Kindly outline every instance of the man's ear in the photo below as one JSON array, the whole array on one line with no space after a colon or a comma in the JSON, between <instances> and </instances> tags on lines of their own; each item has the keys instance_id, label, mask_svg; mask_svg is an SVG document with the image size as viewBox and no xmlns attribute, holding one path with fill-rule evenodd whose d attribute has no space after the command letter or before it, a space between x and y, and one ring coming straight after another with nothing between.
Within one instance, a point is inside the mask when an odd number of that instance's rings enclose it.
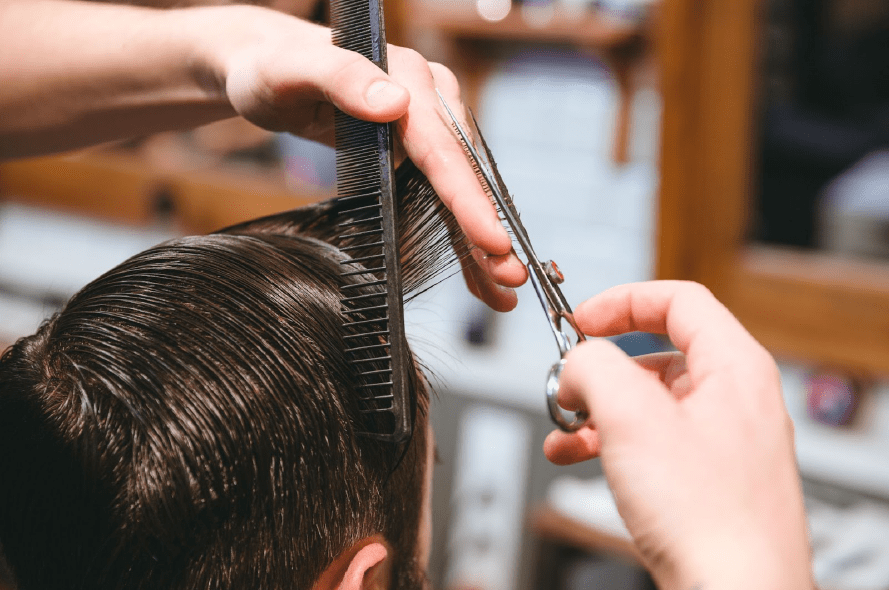
<instances>
[{"instance_id":1,"label":"man's ear","mask_svg":"<svg viewBox=\"0 0 889 590\"><path fill-rule=\"evenodd\" d=\"M375 536L360 541L340 554L326 569L321 575L314 586L314 590L389 590L390 584L392 564L392 552L388 545L382 538Z\"/></svg>"},{"instance_id":2,"label":"man's ear","mask_svg":"<svg viewBox=\"0 0 889 590\"><path fill-rule=\"evenodd\" d=\"M351 560L339 586L339 590L389 590L392 559L387 546L383 542L375 541L362 547Z\"/></svg>"}]
</instances>

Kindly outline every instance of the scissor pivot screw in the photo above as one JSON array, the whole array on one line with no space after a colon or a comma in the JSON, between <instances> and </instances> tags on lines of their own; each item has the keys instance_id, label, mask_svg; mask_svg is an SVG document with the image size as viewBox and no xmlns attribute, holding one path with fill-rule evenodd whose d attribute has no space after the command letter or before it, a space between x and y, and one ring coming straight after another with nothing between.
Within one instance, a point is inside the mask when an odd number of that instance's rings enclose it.
<instances>
[{"instance_id":1,"label":"scissor pivot screw","mask_svg":"<svg viewBox=\"0 0 889 590\"><path fill-rule=\"evenodd\" d=\"M556 284L560 284L564 282L564 276L556 264L553 260L549 260L544 264L544 268L547 276L552 282Z\"/></svg>"}]
</instances>

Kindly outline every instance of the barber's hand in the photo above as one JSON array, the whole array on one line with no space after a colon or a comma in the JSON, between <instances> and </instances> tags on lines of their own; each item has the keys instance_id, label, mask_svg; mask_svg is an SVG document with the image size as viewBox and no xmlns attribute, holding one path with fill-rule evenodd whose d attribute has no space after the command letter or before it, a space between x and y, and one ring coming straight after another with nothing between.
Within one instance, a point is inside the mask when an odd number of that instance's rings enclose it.
<instances>
[{"instance_id":1,"label":"barber's hand","mask_svg":"<svg viewBox=\"0 0 889 590\"><path fill-rule=\"evenodd\" d=\"M511 242L445 119L435 90L437 86L453 108L462 113L459 87L453 74L441 64L429 63L415 51L390 45L388 49L389 76L358 54L332 46L329 29L261 8L228 6L215 9L216 23L206 22L209 49L205 57L213 79L219 84L238 113L254 123L268 129L285 131L332 144L334 105L354 117L375 122L396 122L397 136L406 155L424 172L446 205L452 211L472 245L476 265L463 265L469 289L492 307L505 312L517 305L513 288L524 283L527 271L512 251Z\"/></svg>"},{"instance_id":2,"label":"barber's hand","mask_svg":"<svg viewBox=\"0 0 889 590\"><path fill-rule=\"evenodd\" d=\"M588 408L591 423L573 435L556 431L547 438L544 449L550 461L566 465L599 456L622 517L647 565L662 589L813 589L803 502L795 460L792 425L783 402L778 372L771 356L704 287L690 282L649 282L616 287L578 306L575 315L581 329L590 336L608 336L638 330L668 335L680 352L630 358L607 340L587 341L571 352L561 378L560 403L569 409Z\"/></svg>"}]
</instances>

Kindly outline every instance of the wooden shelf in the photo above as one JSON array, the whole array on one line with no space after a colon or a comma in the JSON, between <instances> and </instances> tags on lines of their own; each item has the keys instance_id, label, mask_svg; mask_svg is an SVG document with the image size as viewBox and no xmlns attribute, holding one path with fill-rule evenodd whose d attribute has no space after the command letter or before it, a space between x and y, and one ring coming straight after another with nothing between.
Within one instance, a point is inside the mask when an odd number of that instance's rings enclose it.
<instances>
[{"instance_id":1,"label":"wooden shelf","mask_svg":"<svg viewBox=\"0 0 889 590\"><path fill-rule=\"evenodd\" d=\"M885 378L889 373L889 268L884 262L859 260L845 256L755 245L741 248L723 283L717 285L717 292L750 332L776 355L793 361L841 368L848 372Z\"/></svg>"},{"instance_id":2,"label":"wooden shelf","mask_svg":"<svg viewBox=\"0 0 889 590\"><path fill-rule=\"evenodd\" d=\"M655 13L641 22L618 19L601 12L589 11L573 14L554 4L551 17L540 23L532 22L523 16L521 6L515 4L502 20L492 21L482 18L477 12L475 3L467 0L446 3L440 0L403 0L402 15L407 17L402 28L413 30L414 36L431 31L443 36L446 43L451 45L452 67L463 85L467 104L478 112L481 88L496 64L496 52L491 52L490 43L544 43L565 45L597 53L611 70L620 96L614 130L613 160L621 165L629 161L629 131L632 103L635 90L635 71L641 68L644 62L646 40L657 20Z\"/></svg>"},{"instance_id":3,"label":"wooden shelf","mask_svg":"<svg viewBox=\"0 0 889 590\"><path fill-rule=\"evenodd\" d=\"M533 510L529 519L529 525L534 534L541 538L586 551L607 553L611 555L636 564L642 564L641 556L633 543L628 540L592 527L568 516L548 505L542 505Z\"/></svg>"},{"instance_id":4,"label":"wooden shelf","mask_svg":"<svg viewBox=\"0 0 889 590\"><path fill-rule=\"evenodd\" d=\"M749 243L761 122L758 117L761 76L764 1L712 0L704 12L694 0L673 0L662 5L659 31L663 97L657 266L657 278L694 280L705 284L767 348L781 357L803 364L884 378L889 374L889 266L885 262L857 260L824 253L794 251Z\"/></svg>"},{"instance_id":5,"label":"wooden shelf","mask_svg":"<svg viewBox=\"0 0 889 590\"><path fill-rule=\"evenodd\" d=\"M282 180L270 180L259 172L248 172L225 168L205 170L176 170L149 164L143 159L128 153L89 152L80 154L29 159L0 164L0 199L58 209L123 223L138 224L150 223L156 216L157 200L161 194L171 202L173 222L185 233L207 233L238 222L290 209L332 197L332 193L310 186L288 189Z\"/></svg>"},{"instance_id":6,"label":"wooden shelf","mask_svg":"<svg viewBox=\"0 0 889 590\"><path fill-rule=\"evenodd\" d=\"M408 7L412 27L434 29L454 38L481 40L524 42L562 43L595 48L613 48L625 46L641 39L644 25L620 20L589 12L574 16L555 8L552 18L540 26L534 26L523 18L520 7L514 6L505 18L499 21L488 21L479 16L472 3L464 2L451 4L414 0Z\"/></svg>"}]
</instances>

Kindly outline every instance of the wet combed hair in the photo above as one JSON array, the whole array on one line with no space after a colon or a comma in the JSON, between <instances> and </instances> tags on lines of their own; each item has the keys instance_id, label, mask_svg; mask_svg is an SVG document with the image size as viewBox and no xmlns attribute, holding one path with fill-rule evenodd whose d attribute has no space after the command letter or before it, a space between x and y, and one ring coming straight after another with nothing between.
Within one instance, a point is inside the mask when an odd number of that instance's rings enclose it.
<instances>
[{"instance_id":1,"label":"wet combed hair","mask_svg":"<svg viewBox=\"0 0 889 590\"><path fill-rule=\"evenodd\" d=\"M414 435L399 462L391 444L356 435L360 425L356 371L345 360L339 288L342 282L339 249L313 238L305 212L294 212L229 229L226 233L173 240L137 255L88 285L34 335L20 340L0 359L0 542L20 590L193 589L309 590L325 567L346 548L362 538L380 532L394 548L396 587L420 584L415 560L425 466L427 390L419 370L412 373L412 390L417 399Z\"/></svg>"}]
</instances>

